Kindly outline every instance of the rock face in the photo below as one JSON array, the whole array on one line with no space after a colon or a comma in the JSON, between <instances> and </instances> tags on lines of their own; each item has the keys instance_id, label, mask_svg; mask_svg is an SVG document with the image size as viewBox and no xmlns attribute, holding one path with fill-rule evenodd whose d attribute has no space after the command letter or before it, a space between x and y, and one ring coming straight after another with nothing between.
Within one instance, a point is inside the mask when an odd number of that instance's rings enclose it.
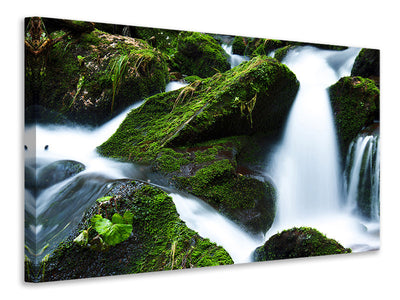
<instances>
[{"instance_id":1,"label":"rock face","mask_svg":"<svg viewBox=\"0 0 400 300\"><path fill-rule=\"evenodd\" d=\"M262 246L257 248L254 253L254 261L262 261L282 259L305 257L325 255L350 253L352 249L345 248L336 241L328 238L315 229L304 227L293 228L274 235Z\"/></svg>"},{"instance_id":2,"label":"rock face","mask_svg":"<svg viewBox=\"0 0 400 300\"><path fill-rule=\"evenodd\" d=\"M336 127L337 129L342 156L346 155L348 147L352 139L354 139L363 127L367 126L372 123L375 119L379 118L379 97L380 93L374 82L375 81L357 76L355 77L346 77L342 78L336 83L329 87L329 94L334 114Z\"/></svg>"},{"instance_id":3,"label":"rock face","mask_svg":"<svg viewBox=\"0 0 400 300\"><path fill-rule=\"evenodd\" d=\"M105 195L113 197L107 202L97 203L87 211L76 231L69 239L61 244L41 267L43 272L37 274L40 280L47 281L104 276L113 275L199 267L232 264L233 262L228 253L221 247L201 237L197 233L190 229L181 221L171 198L164 192L159 189L143 183L128 181L114 182L112 189ZM123 215L128 211L133 215L132 224L133 230L129 238L124 241L113 246L104 245L97 236L97 231L90 229L91 219L94 215L100 215L104 218L111 218L116 213ZM79 244L73 241L85 229L87 233L87 242Z\"/></svg>"},{"instance_id":4,"label":"rock face","mask_svg":"<svg viewBox=\"0 0 400 300\"><path fill-rule=\"evenodd\" d=\"M167 64L161 53L154 49L147 43L141 40L102 32L96 29L90 32L76 33L72 34L67 31L58 30L48 35L54 40L58 40L52 47L47 50L46 59L39 60L40 56L27 55L25 84L26 90L26 108L35 105L62 115L75 122L86 124L95 125L103 122L111 117L113 113L139 100L164 90L168 79Z\"/></svg>"}]
</instances>

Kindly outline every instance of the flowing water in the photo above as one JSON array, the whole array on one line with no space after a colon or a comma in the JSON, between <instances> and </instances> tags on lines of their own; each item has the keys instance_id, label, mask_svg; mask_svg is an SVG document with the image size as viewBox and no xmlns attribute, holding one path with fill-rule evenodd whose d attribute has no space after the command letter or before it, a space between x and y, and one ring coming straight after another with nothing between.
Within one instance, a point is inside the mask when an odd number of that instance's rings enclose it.
<instances>
[{"instance_id":1,"label":"flowing water","mask_svg":"<svg viewBox=\"0 0 400 300\"><path fill-rule=\"evenodd\" d=\"M373 222L379 222L380 213L379 200L380 157L380 150L379 135L367 135L361 134L350 144L346 162L345 177L345 188L347 199L346 203L347 207L351 213L357 214ZM362 204L366 202L366 206Z\"/></svg>"},{"instance_id":2,"label":"flowing water","mask_svg":"<svg viewBox=\"0 0 400 300\"><path fill-rule=\"evenodd\" d=\"M26 128L26 141L33 141L27 144L25 167L35 171L36 185L40 186L40 172L55 163L60 163L64 166L66 160L85 165L84 171L42 189L31 189L26 187L25 194L26 225L25 232L28 255L32 261L39 262L49 253L56 248L59 243L70 234L73 229L80 221L86 209L90 206L109 189L113 180L129 178L149 181L155 178L149 174L143 173L138 166L128 163L123 163L99 156L94 149L109 138L115 131L131 109L139 108L143 100L130 107L110 121L96 129L79 126L74 127L53 125L49 126L37 125ZM190 195L179 193L168 187L163 187L169 190L182 220L201 235L226 248L236 263L250 261L250 252L263 241L253 238L234 223L221 215L214 209L202 201ZM167 85L167 90L174 90L185 85L175 82Z\"/></svg>"},{"instance_id":3,"label":"flowing water","mask_svg":"<svg viewBox=\"0 0 400 300\"><path fill-rule=\"evenodd\" d=\"M346 209L346 195L343 189L343 177L340 164L336 133L327 88L338 81L341 77L350 75L351 67L360 49L351 48L343 51L336 51L322 50L308 46L296 48L290 51L283 61L296 75L300 82L300 89L290 112L283 135L282 141L277 147L269 162L269 166L266 171L276 185L278 193L277 208L277 215L272 227L266 234L266 240L272 235L284 229L288 229L294 226L302 226L315 227L330 238L334 238L346 247L350 247L355 251L378 248L379 242L376 226L372 226L368 232L368 224Z\"/></svg>"},{"instance_id":4,"label":"flowing water","mask_svg":"<svg viewBox=\"0 0 400 300\"><path fill-rule=\"evenodd\" d=\"M232 68L237 66L244 61L248 61L249 59L248 57L240 55L234 54L233 55L232 49L232 45L222 44L222 47L229 56L229 60L231 67Z\"/></svg>"}]
</instances>

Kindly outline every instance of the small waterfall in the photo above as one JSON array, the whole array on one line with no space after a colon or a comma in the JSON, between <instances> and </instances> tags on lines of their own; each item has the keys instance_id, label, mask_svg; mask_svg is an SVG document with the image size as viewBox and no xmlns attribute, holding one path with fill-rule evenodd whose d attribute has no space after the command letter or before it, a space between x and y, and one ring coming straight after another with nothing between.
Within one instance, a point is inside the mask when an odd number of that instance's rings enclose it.
<instances>
[{"instance_id":1,"label":"small waterfall","mask_svg":"<svg viewBox=\"0 0 400 300\"><path fill-rule=\"evenodd\" d=\"M348 208L351 213L357 214L372 221L378 221L380 212L379 207L379 188L380 166L380 149L379 136L367 135L361 134L351 143L349 149L346 161L345 175L344 175L346 191L347 193L346 203Z\"/></svg>"},{"instance_id":2,"label":"small waterfall","mask_svg":"<svg viewBox=\"0 0 400 300\"><path fill-rule=\"evenodd\" d=\"M340 52L322 50L311 47L302 47L290 51L283 62L295 73L300 82L300 89L289 115L282 142L278 147L271 161L272 167L270 171L278 190L278 201L275 225L286 226L305 223L315 216L338 213L341 196L341 179L337 141L332 112L326 88L337 81L343 73L350 73L350 69L342 70L342 66L347 64L347 60L354 60L360 49L351 49ZM331 66L333 60L336 67Z\"/></svg>"},{"instance_id":3,"label":"small waterfall","mask_svg":"<svg viewBox=\"0 0 400 300\"><path fill-rule=\"evenodd\" d=\"M248 61L249 59L248 57L235 54L233 54L232 49L232 45L222 44L222 47L229 56L229 61L232 69L233 68L237 66L244 61Z\"/></svg>"},{"instance_id":4,"label":"small waterfall","mask_svg":"<svg viewBox=\"0 0 400 300\"><path fill-rule=\"evenodd\" d=\"M339 162L339 154L335 128L327 88L344 76L349 76L352 65L360 49L350 48L343 51L322 50L308 46L296 48L290 51L283 62L295 73L300 82L300 89L288 117L282 140L271 157L266 172L275 182L278 194L276 218L271 228L266 234L265 239L280 231L297 226L303 226L314 227L330 238L337 239L344 247L350 247L354 252L370 250L379 248L379 223L368 223L354 215L350 214L344 204L346 197L343 186L343 177ZM380 186L375 182L375 187Z\"/></svg>"}]
</instances>

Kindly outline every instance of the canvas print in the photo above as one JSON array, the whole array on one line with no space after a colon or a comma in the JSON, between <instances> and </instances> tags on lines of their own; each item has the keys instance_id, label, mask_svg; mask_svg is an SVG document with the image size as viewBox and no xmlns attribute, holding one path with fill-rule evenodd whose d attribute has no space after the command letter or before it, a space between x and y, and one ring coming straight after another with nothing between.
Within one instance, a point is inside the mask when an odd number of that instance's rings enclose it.
<instances>
[{"instance_id":1,"label":"canvas print","mask_svg":"<svg viewBox=\"0 0 400 300\"><path fill-rule=\"evenodd\" d=\"M379 58L379 50L353 47L270 39L266 37L248 37L38 17L25 18L25 281L42 282L247 263L294 258L379 250L380 215Z\"/></svg>"}]
</instances>

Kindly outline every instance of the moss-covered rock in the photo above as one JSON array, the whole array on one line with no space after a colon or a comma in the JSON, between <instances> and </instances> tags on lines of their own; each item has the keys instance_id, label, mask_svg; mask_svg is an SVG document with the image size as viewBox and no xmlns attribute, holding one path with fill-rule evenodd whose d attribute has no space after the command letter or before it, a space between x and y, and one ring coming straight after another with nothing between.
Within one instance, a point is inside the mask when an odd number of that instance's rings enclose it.
<instances>
[{"instance_id":1,"label":"moss-covered rock","mask_svg":"<svg viewBox=\"0 0 400 300\"><path fill-rule=\"evenodd\" d=\"M111 138L97 148L102 155L153 165L154 169L169 178L173 184L198 196L232 219L253 232L262 232L269 228L275 215L275 199L273 186L263 179L259 180L251 176L242 176L237 161L237 154L242 153L241 149L251 141L250 135L259 132L266 133L280 131L298 89L298 82L294 74L285 66L271 58L258 57L223 74L214 75L213 77L196 81L182 89L150 97L139 109L130 112L119 128Z\"/></svg>"},{"instance_id":2,"label":"moss-covered rock","mask_svg":"<svg viewBox=\"0 0 400 300\"><path fill-rule=\"evenodd\" d=\"M164 192L159 189L140 182L121 181L114 183L112 188L106 195L113 197L109 200L101 203L97 202L85 215L77 231L67 240L61 244L47 260L42 262L38 280L47 281L136 273L232 264L232 260L228 253L221 247L201 237L194 231L188 228L179 217L172 199ZM133 228L131 236L126 240L113 246L109 246L102 244L94 229L90 229L92 216L99 213L104 218L111 218L116 213L123 215L127 211L133 214L132 224ZM73 241L82 230L88 230L87 244L79 245Z\"/></svg>"},{"instance_id":3,"label":"moss-covered rock","mask_svg":"<svg viewBox=\"0 0 400 300\"><path fill-rule=\"evenodd\" d=\"M99 124L111 117L113 113L139 100L164 90L168 79L167 65L163 55L144 41L117 35L113 35L97 30L76 34L60 31L50 33L51 38L63 37L49 51L46 61L41 68L39 78L34 78L32 72L32 62L27 64L26 79L26 86L28 90L26 94L26 106L37 105L61 113L76 122L90 124ZM121 73L112 72L112 65L120 63ZM114 80L120 76L120 83ZM128 58L122 62L121 57ZM32 59L34 65L36 60Z\"/></svg>"},{"instance_id":4,"label":"moss-covered rock","mask_svg":"<svg viewBox=\"0 0 400 300\"><path fill-rule=\"evenodd\" d=\"M148 163L154 160L161 148L188 145L228 136L247 135L260 131L264 132L281 129L298 89L299 84L294 74L285 66L281 64L274 59L265 57L258 57L225 73L216 75L211 78L196 81L189 85L179 90L161 94L148 98L140 108L129 113L127 117L113 136L107 141L97 148L102 155L116 158L131 159L137 162L144 162Z\"/></svg>"},{"instance_id":5,"label":"moss-covered rock","mask_svg":"<svg viewBox=\"0 0 400 300\"><path fill-rule=\"evenodd\" d=\"M304 227L293 228L274 235L262 246L258 247L254 252L253 257L255 261L264 261L282 259L305 257L338 254L350 253L352 249L345 248L336 241L328 238L317 230L312 228Z\"/></svg>"},{"instance_id":6,"label":"moss-covered rock","mask_svg":"<svg viewBox=\"0 0 400 300\"><path fill-rule=\"evenodd\" d=\"M248 168L247 162L242 156L248 155L247 148L254 145L253 138L246 136L236 136L217 140L213 140L187 147L165 148L160 151L153 165L153 169L168 178L169 182L179 189L184 190L202 199L220 212L252 233L263 233L269 229L275 217L275 190L272 184L256 170Z\"/></svg>"},{"instance_id":7,"label":"moss-covered rock","mask_svg":"<svg viewBox=\"0 0 400 300\"><path fill-rule=\"evenodd\" d=\"M360 52L355 61L353 67L351 71L351 76L361 76L361 77L373 79L379 82L380 70L380 51L375 49L367 49L363 48Z\"/></svg>"},{"instance_id":8,"label":"moss-covered rock","mask_svg":"<svg viewBox=\"0 0 400 300\"><path fill-rule=\"evenodd\" d=\"M241 55L245 55L246 48L247 42L247 38L245 37L239 36L235 36L232 43L232 53L235 54Z\"/></svg>"},{"instance_id":9,"label":"moss-covered rock","mask_svg":"<svg viewBox=\"0 0 400 300\"><path fill-rule=\"evenodd\" d=\"M357 76L358 77L346 77L342 78L336 83L329 87L329 91L330 99L334 114L335 122L338 133L339 140L342 156L346 155L348 147L352 139L355 138L362 128L372 123L379 115L379 99L380 91L375 85L374 81Z\"/></svg>"},{"instance_id":10,"label":"moss-covered rock","mask_svg":"<svg viewBox=\"0 0 400 300\"><path fill-rule=\"evenodd\" d=\"M182 73L188 75L196 75L203 78L211 76L218 72L224 72L230 69L230 66L227 55L223 49L214 38L209 35L196 32L181 32L178 38L177 51L174 55L173 59L175 67Z\"/></svg>"}]
</instances>

